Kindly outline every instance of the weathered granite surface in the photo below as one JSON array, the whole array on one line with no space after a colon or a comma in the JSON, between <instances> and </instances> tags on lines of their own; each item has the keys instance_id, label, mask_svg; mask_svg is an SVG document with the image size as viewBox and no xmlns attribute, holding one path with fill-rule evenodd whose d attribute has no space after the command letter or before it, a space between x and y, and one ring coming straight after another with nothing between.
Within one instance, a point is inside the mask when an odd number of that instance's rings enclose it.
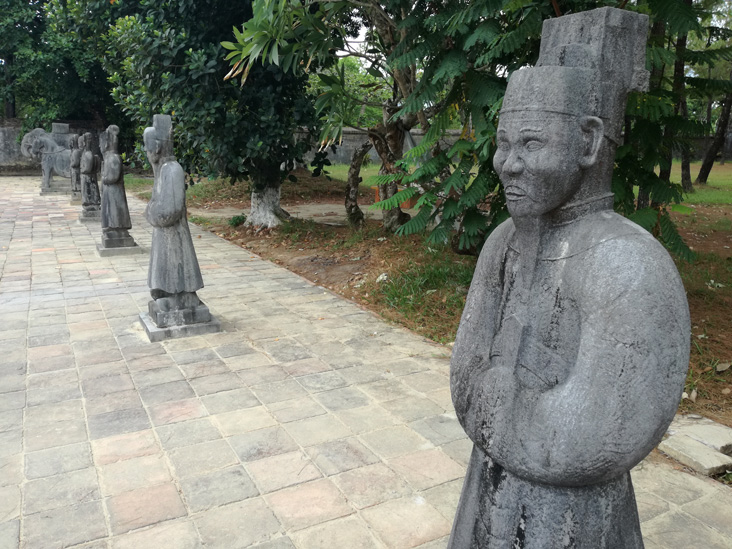
<instances>
[{"instance_id":1,"label":"weathered granite surface","mask_svg":"<svg viewBox=\"0 0 732 549\"><path fill-rule=\"evenodd\" d=\"M515 72L510 79L500 116L494 165L504 186L511 217L492 234L481 253L456 339L451 366L451 392L458 418L474 445L451 536L449 548L557 548L630 549L643 547L636 502L629 472L660 441L679 404L689 357L689 315L683 286L669 254L648 232L612 211L611 175L628 91L644 89L647 76L644 59L648 17L622 10L604 8L545 21L538 66Z\"/></svg>"},{"instance_id":2,"label":"weathered granite surface","mask_svg":"<svg viewBox=\"0 0 732 549\"><path fill-rule=\"evenodd\" d=\"M80 176L82 195L82 211L80 215L80 220L84 221L99 220L101 216L100 209L101 202L100 193L97 180L97 173L99 172L101 161L98 155L94 154L93 149L93 138L91 133L87 132L83 136L79 138L79 145L82 150L80 165Z\"/></svg>"},{"instance_id":3,"label":"weathered granite surface","mask_svg":"<svg viewBox=\"0 0 732 549\"><path fill-rule=\"evenodd\" d=\"M101 174L103 192L101 202L102 247L107 248L121 248L137 246L133 238L129 233L131 222L124 184L124 177L122 159L118 152L118 141L119 127L111 124L100 136L100 143L103 156Z\"/></svg>"},{"instance_id":4,"label":"weathered granite surface","mask_svg":"<svg viewBox=\"0 0 732 549\"><path fill-rule=\"evenodd\" d=\"M153 300L149 302L148 315L158 329L207 323L213 321L208 309L198 298L196 291L204 286L198 262L188 226L185 201L185 174L173 154L172 123L169 115L155 115L152 127L146 128L144 135L144 146L154 173L154 183L151 198L146 209L145 216L153 228L148 277L148 283ZM167 337L177 337L172 330ZM186 330L184 335L189 335L190 330Z\"/></svg>"}]
</instances>

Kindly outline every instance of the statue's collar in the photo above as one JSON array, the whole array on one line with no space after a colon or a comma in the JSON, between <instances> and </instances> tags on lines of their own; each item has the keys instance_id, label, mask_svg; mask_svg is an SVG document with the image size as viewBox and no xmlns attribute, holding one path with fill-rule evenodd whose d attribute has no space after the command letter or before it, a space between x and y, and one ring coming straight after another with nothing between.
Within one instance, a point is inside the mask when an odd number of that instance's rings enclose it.
<instances>
[{"instance_id":1,"label":"statue's collar","mask_svg":"<svg viewBox=\"0 0 732 549\"><path fill-rule=\"evenodd\" d=\"M551 219L553 225L557 226L569 224L574 222L589 214L605 210L613 210L614 197L613 193L605 193L587 199L570 203L559 208L552 214Z\"/></svg>"}]
</instances>

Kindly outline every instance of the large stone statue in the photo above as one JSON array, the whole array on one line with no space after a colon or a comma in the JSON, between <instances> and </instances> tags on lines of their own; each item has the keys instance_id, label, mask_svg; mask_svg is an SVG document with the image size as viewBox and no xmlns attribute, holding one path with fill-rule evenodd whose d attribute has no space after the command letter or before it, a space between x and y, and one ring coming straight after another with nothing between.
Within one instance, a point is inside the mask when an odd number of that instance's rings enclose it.
<instances>
[{"instance_id":1,"label":"large stone statue","mask_svg":"<svg viewBox=\"0 0 732 549\"><path fill-rule=\"evenodd\" d=\"M137 244L130 235L129 230L132 226L125 192L122 160L118 152L118 141L119 127L111 124L100 136L100 147L103 155L101 172L102 188L101 210L102 248L112 248L133 247Z\"/></svg>"},{"instance_id":2,"label":"large stone statue","mask_svg":"<svg viewBox=\"0 0 732 549\"><path fill-rule=\"evenodd\" d=\"M171 118L167 115L154 115L153 126L144 130L144 146L154 173L154 184L151 197L145 212L145 217L153 227L148 278L148 283L153 300L148 303L148 315L142 314L141 318L151 340L215 331L219 331L220 325L210 314L209 310L198 297L196 292L203 287L202 277L187 222L185 198L185 173L174 157ZM150 326L150 321L163 333Z\"/></svg>"},{"instance_id":3,"label":"large stone statue","mask_svg":"<svg viewBox=\"0 0 732 549\"><path fill-rule=\"evenodd\" d=\"M70 164L71 186L71 204L81 204L82 200L82 196L80 170L80 166L82 151L79 142L80 136L76 134L73 134L70 140Z\"/></svg>"},{"instance_id":4,"label":"large stone statue","mask_svg":"<svg viewBox=\"0 0 732 549\"><path fill-rule=\"evenodd\" d=\"M82 210L79 220L85 221L100 220L100 194L97 179L97 174L100 168L101 161L98 155L93 152L93 138L91 132L86 132L79 139L79 146L82 151L80 162L80 175L82 198Z\"/></svg>"},{"instance_id":5,"label":"large stone statue","mask_svg":"<svg viewBox=\"0 0 732 549\"><path fill-rule=\"evenodd\" d=\"M48 133L39 127L27 133L23 138L21 144L21 151L23 155L41 162L42 172L41 194L56 192L69 192L65 185L53 186L53 176L57 175L66 178L71 178L70 163L70 152L69 141L70 135L62 134ZM54 131L64 132L68 133L68 124L53 124Z\"/></svg>"},{"instance_id":6,"label":"large stone statue","mask_svg":"<svg viewBox=\"0 0 732 549\"><path fill-rule=\"evenodd\" d=\"M474 445L449 545L451 549L573 548L580 549L637 549L643 546L630 472L660 440L678 408L688 364L690 327L688 309L681 280L668 253L648 232L612 211L611 177L628 91L643 89L647 80L644 59L648 17L622 10L604 8L545 21L538 66L512 73L500 115L494 164L503 184L511 218L495 230L482 249L456 339L451 366L451 392L458 418Z\"/></svg>"}]
</instances>

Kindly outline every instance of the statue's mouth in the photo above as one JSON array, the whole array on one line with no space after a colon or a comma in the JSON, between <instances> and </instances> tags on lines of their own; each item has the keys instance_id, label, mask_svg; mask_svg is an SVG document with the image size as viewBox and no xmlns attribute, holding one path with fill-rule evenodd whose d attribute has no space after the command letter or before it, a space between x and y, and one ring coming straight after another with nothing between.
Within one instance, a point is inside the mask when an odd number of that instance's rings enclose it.
<instances>
[{"instance_id":1,"label":"statue's mouth","mask_svg":"<svg viewBox=\"0 0 732 549\"><path fill-rule=\"evenodd\" d=\"M506 199L510 201L514 201L522 199L527 196L526 192L516 186L509 186L505 188L505 195Z\"/></svg>"}]
</instances>

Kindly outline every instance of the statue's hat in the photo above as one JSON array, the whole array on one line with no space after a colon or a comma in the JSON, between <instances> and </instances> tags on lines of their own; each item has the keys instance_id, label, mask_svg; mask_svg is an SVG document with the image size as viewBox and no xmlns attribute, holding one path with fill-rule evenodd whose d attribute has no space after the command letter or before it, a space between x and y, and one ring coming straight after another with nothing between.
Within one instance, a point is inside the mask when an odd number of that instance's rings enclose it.
<instances>
[{"instance_id":1,"label":"statue's hat","mask_svg":"<svg viewBox=\"0 0 732 549\"><path fill-rule=\"evenodd\" d=\"M621 133L627 95L631 91L643 91L647 89L649 72L645 69L645 48L648 25L648 16L628 11L606 7L547 20L543 24L540 54L537 66L516 71L510 77L501 113L533 111L549 112L577 116L596 116L604 120L604 134L613 142L618 143Z\"/></svg>"}]
</instances>

